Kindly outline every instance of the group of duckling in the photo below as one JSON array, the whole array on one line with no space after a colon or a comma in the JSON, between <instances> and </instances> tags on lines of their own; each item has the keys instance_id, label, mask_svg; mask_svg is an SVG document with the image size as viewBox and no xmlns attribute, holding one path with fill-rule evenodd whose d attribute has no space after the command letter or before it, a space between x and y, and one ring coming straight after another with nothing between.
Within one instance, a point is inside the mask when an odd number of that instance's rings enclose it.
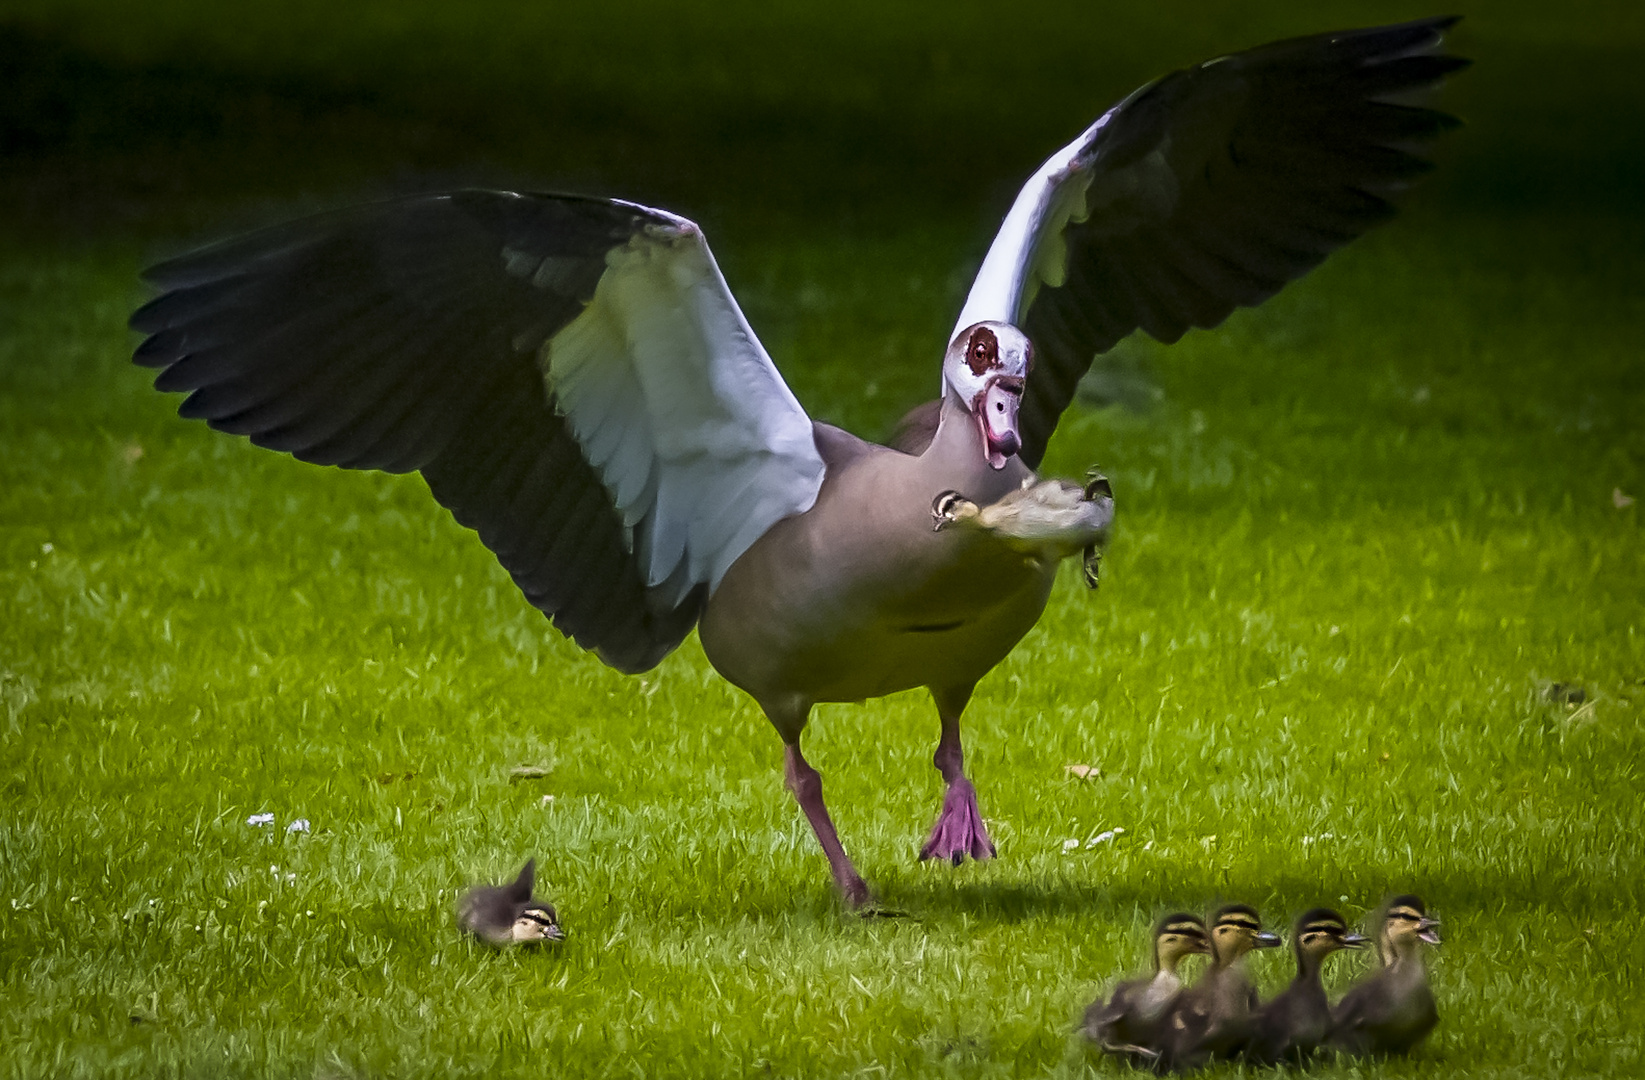
<instances>
[{"instance_id":1,"label":"group of duckling","mask_svg":"<svg viewBox=\"0 0 1645 1080\"><path fill-rule=\"evenodd\" d=\"M1106 1002L1100 997L1086 1009L1081 1031L1101 1051L1162 1072L1192 1070L1218 1059L1240 1058L1255 1065L1304 1064L1324 1047L1356 1055L1404 1054L1427 1036L1439 1019L1421 953L1421 943L1439 945L1438 926L1419 897L1407 893L1388 901L1379 915L1375 941L1380 964L1331 1007L1321 977L1323 963L1334 951L1364 948L1371 940L1351 930L1338 912L1324 907L1307 911L1295 923L1292 940L1298 972L1287 988L1263 1005L1243 963L1250 951L1280 946L1280 936L1264 930L1255 908L1231 903L1215 911L1210 927L1197 915L1179 912L1160 920L1153 937L1154 973L1118 984ZM554 906L534 896L535 860L528 860L511 884L473 888L458 903L458 926L482 940L499 947L562 941L565 937ZM1193 986L1185 986L1178 969L1187 956L1209 955L1210 968Z\"/></svg>"},{"instance_id":2,"label":"group of duckling","mask_svg":"<svg viewBox=\"0 0 1645 1080\"><path fill-rule=\"evenodd\" d=\"M1263 929L1256 909L1233 903L1216 910L1209 928L1199 916L1178 912L1160 921L1154 935L1154 974L1119 984L1106 1002L1100 998L1086 1010L1082 1032L1101 1051L1162 1072L1193 1070L1218 1059L1240 1058L1255 1065L1304 1064L1324 1048L1357 1055L1405 1054L1429 1034L1439 1018L1421 952L1422 943L1438 945L1437 920L1429 917L1421 898L1406 893L1389 901L1378 916L1375 943L1380 963L1332 1008L1321 980L1322 965L1334 951L1364 948L1371 940L1351 930L1338 912L1327 908L1310 909L1296 921L1292 941L1298 972L1287 988L1264 1005L1245 970L1244 957L1253 950L1279 946L1280 937ZM1211 966L1193 986L1185 986L1177 970L1186 956L1208 954Z\"/></svg>"}]
</instances>

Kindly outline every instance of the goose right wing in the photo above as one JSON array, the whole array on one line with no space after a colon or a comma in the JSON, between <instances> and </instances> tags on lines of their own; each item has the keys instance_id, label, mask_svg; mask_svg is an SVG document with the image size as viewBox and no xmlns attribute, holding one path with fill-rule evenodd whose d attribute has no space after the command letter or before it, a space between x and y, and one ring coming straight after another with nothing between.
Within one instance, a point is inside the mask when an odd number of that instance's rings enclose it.
<instances>
[{"instance_id":1,"label":"goose right wing","mask_svg":"<svg viewBox=\"0 0 1645 1080\"><path fill-rule=\"evenodd\" d=\"M159 369L157 388L190 392L179 413L312 463L423 474L434 496L493 551L527 598L569 636L621 671L651 668L691 630L707 596L733 561L776 520L810 508L824 473L811 424L737 307L696 225L664 211L612 200L465 190L351 208L278 226L155 266L145 275L164 291L130 320L144 334L135 361Z\"/></svg>"}]
</instances>

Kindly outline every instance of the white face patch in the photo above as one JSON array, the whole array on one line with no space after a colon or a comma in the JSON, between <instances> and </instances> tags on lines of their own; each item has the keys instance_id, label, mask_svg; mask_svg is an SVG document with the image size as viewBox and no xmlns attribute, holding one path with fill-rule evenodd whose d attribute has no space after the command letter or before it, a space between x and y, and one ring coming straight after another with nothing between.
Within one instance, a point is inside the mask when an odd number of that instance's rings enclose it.
<instances>
[{"instance_id":1,"label":"white face patch","mask_svg":"<svg viewBox=\"0 0 1645 1080\"><path fill-rule=\"evenodd\" d=\"M990 465L997 470L1022 447L1016 418L1032 362L1032 347L1026 335L1008 323L986 322L969 326L954 337L945 356L943 368L945 387L955 392L978 421Z\"/></svg>"},{"instance_id":2,"label":"white face patch","mask_svg":"<svg viewBox=\"0 0 1645 1080\"><path fill-rule=\"evenodd\" d=\"M959 332L950 344L944 359L943 372L946 385L954 389L969 407L987 389L990 383L1001 378L1026 380L1032 364L1032 347L1026 335L1007 323L985 322L972 325Z\"/></svg>"}]
</instances>

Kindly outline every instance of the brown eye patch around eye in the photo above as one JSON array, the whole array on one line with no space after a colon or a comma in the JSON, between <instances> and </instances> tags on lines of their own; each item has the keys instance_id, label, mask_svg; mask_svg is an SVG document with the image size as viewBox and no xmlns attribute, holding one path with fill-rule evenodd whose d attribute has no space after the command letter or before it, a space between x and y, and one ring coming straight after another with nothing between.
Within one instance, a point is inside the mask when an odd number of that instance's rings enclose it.
<instances>
[{"instance_id":1,"label":"brown eye patch around eye","mask_svg":"<svg viewBox=\"0 0 1645 1080\"><path fill-rule=\"evenodd\" d=\"M987 371L999 365L998 354L998 341L996 335L986 327L979 327L973 332L967 351L967 363L974 375L981 376Z\"/></svg>"}]
</instances>

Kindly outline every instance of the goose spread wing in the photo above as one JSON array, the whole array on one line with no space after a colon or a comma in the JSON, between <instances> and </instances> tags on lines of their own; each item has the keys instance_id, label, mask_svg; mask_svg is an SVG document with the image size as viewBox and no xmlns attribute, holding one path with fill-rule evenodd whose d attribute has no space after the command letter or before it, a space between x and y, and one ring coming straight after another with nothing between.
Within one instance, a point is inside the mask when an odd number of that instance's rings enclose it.
<instances>
[{"instance_id":1,"label":"goose spread wing","mask_svg":"<svg viewBox=\"0 0 1645 1080\"><path fill-rule=\"evenodd\" d=\"M1019 414L1024 461L1037 468L1054 427L1093 358L1139 327L1163 343L1175 342L1190 326L1214 327L1237 306L1255 306L1394 211L1390 199L1432 166L1418 154L1426 143L1457 123L1450 115L1394 99L1428 88L1467 62L1440 52L1441 35L1456 19L1440 19L1293 39L1213 60L1166 76L1134 92L1043 164L1022 189L985 257L954 332L983 320L1007 321L1026 330L1037 352Z\"/></svg>"},{"instance_id":2,"label":"goose spread wing","mask_svg":"<svg viewBox=\"0 0 1645 1080\"><path fill-rule=\"evenodd\" d=\"M317 465L422 473L434 496L493 551L525 595L565 633L621 671L651 668L691 630L708 594L735 559L775 521L811 507L824 471L809 420L739 311L697 226L667 212L612 200L465 190L404 198L312 217L226 242L153 267L145 276L164 291L131 318L132 327L148 335L133 358L158 369L157 388L188 393L179 413Z\"/></svg>"}]
</instances>

